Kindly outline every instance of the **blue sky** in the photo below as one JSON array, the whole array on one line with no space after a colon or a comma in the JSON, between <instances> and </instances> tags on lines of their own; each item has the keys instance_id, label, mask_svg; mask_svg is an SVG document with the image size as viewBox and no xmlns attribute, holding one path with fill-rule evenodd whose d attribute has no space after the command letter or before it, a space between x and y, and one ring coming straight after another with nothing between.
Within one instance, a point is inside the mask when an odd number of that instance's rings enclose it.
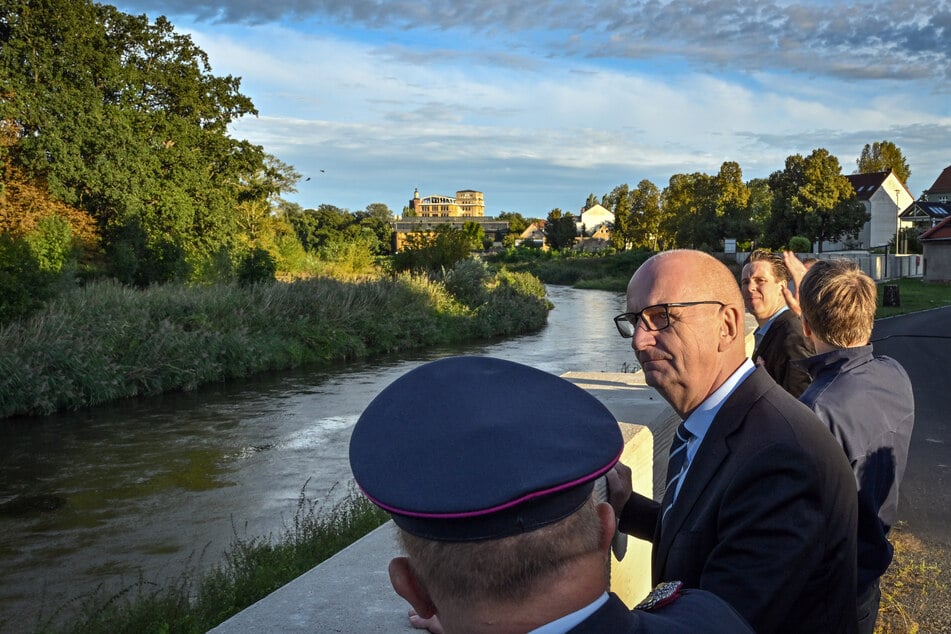
<instances>
[{"instance_id":1,"label":"blue sky","mask_svg":"<svg viewBox=\"0 0 951 634\"><path fill-rule=\"evenodd\" d=\"M260 114L234 123L231 134L258 144L303 174L298 192L284 197L309 208L326 202L355 212L380 201L399 214L417 186L422 196L474 189L485 192L487 216L514 210L528 217L545 217L553 207L577 213L591 192L599 197L625 182L633 187L646 178L662 189L674 173L716 173L723 161L737 161L747 180L782 169L787 156L823 147L839 158L844 173L852 173L864 144L886 139L899 145L912 168L909 190L917 198L951 162L951 0L907 0L847 2L730 0L645 1L613 0L127 0L115 4L124 12L166 17L208 54L214 75L238 75Z\"/></svg>"}]
</instances>

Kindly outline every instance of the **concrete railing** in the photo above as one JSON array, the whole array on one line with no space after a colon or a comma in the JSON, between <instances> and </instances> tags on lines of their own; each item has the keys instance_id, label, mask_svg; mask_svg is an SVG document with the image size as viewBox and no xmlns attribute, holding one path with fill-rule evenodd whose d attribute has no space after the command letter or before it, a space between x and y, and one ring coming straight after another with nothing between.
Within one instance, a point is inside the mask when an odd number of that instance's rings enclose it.
<instances>
[{"instance_id":1,"label":"concrete railing","mask_svg":"<svg viewBox=\"0 0 951 634\"><path fill-rule=\"evenodd\" d=\"M214 633L281 632L357 632L361 633L413 631L407 620L408 604L392 590L387 573L388 561L399 554L393 523L389 522L357 542L213 629ZM563 376L590 392L605 404L619 421L635 421L641 424L620 423L625 444L622 460L634 472L634 490L660 500L665 477L666 455L679 418L653 389L644 384L642 374L581 373L571 372ZM650 543L629 537L626 554L621 561L611 560L611 589L632 607L650 591Z\"/></svg>"}]
</instances>

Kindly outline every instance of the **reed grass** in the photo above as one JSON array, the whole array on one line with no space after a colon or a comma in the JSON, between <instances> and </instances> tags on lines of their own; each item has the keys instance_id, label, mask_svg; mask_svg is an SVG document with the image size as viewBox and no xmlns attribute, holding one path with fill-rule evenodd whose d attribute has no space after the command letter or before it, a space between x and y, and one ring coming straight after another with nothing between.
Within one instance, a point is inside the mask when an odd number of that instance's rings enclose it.
<instances>
[{"instance_id":1,"label":"reed grass","mask_svg":"<svg viewBox=\"0 0 951 634\"><path fill-rule=\"evenodd\" d=\"M421 277L403 276L348 282L322 278L244 286L224 285L205 287L166 285L138 291L106 280L60 295L28 320L11 323L0 329L0 417L43 414L95 405L123 398L181 390L261 372L313 364L324 365L412 349L529 332L543 327L549 307L530 284L500 283L493 278L484 306L467 308L447 292L443 284Z\"/></svg>"}]
</instances>

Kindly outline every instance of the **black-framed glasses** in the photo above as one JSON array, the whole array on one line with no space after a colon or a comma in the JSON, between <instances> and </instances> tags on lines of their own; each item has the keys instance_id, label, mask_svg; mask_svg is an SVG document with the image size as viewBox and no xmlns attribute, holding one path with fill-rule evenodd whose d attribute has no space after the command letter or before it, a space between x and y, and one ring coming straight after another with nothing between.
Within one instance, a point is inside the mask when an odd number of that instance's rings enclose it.
<instances>
[{"instance_id":1,"label":"black-framed glasses","mask_svg":"<svg viewBox=\"0 0 951 634\"><path fill-rule=\"evenodd\" d=\"M714 300L668 303L658 304L646 307L640 311L620 314L613 319L621 336L625 338L633 338L638 322L648 331L659 331L667 328L670 324L669 308L686 307L707 304L716 304L722 307L728 305L722 302Z\"/></svg>"}]
</instances>

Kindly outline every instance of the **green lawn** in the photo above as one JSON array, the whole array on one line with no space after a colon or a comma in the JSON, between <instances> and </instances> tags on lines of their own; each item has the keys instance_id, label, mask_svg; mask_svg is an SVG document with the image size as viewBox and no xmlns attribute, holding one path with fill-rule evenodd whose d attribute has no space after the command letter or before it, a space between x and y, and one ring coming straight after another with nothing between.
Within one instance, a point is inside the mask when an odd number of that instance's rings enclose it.
<instances>
[{"instance_id":1,"label":"green lawn","mask_svg":"<svg viewBox=\"0 0 951 634\"><path fill-rule=\"evenodd\" d=\"M917 278L904 278L897 280L878 284L878 309L876 313L876 318L887 317L921 311L951 305L951 284L926 283ZM885 285L897 284L900 305L895 307L887 307L882 305Z\"/></svg>"}]
</instances>

